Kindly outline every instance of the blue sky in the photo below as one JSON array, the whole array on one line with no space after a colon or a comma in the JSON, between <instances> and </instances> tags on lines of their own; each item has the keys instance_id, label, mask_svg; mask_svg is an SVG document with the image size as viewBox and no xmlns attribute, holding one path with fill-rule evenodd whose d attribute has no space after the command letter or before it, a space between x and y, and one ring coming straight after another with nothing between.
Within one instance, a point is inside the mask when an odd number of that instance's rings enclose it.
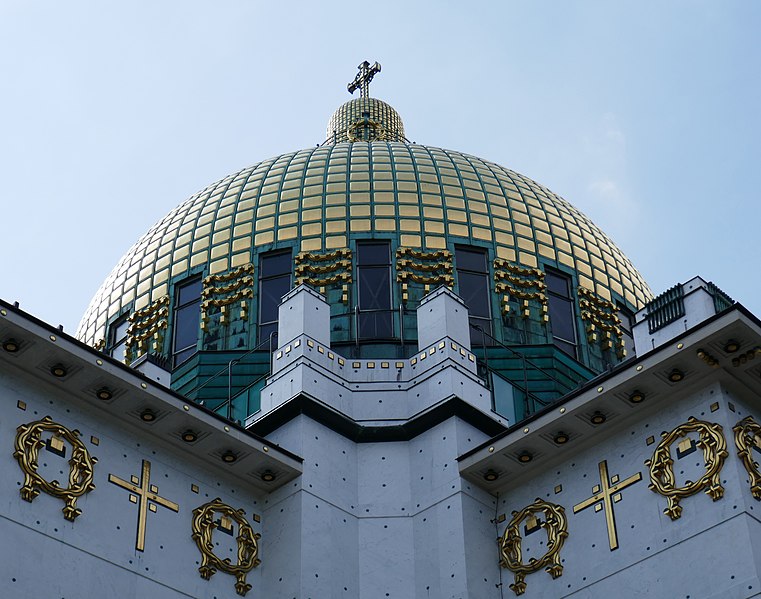
<instances>
[{"instance_id":1,"label":"blue sky","mask_svg":"<svg viewBox=\"0 0 761 599\"><path fill-rule=\"evenodd\" d=\"M227 174L263 159L319 143L332 110L349 98L345 88L363 59L381 62L383 69L370 88L373 96L389 101L401 114L410 140L470 153L528 175L577 206L613 238L658 293L699 273L761 316L759 205L761 141L761 3L752 1L522 2L206 2L182 1L113 3L0 1L0 165L3 250L0 254L0 297L73 333L93 293L124 252L155 222L190 195Z\"/></svg>"}]
</instances>

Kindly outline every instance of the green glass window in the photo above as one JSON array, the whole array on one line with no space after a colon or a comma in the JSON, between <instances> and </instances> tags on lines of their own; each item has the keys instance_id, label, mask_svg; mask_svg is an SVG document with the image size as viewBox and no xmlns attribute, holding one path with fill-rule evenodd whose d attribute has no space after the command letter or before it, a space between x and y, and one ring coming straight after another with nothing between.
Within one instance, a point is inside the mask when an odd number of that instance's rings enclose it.
<instances>
[{"instance_id":1,"label":"green glass window","mask_svg":"<svg viewBox=\"0 0 761 599\"><path fill-rule=\"evenodd\" d=\"M391 255L390 242L370 242L357 244L358 317L358 336L362 339L387 339L393 337L393 323L391 281Z\"/></svg>"},{"instance_id":2,"label":"green glass window","mask_svg":"<svg viewBox=\"0 0 761 599\"><path fill-rule=\"evenodd\" d=\"M491 316L489 275L487 254L485 250L475 248L455 247L455 261L459 294L468 308L469 314L471 345L476 346L490 345L493 333Z\"/></svg>"},{"instance_id":3,"label":"green glass window","mask_svg":"<svg viewBox=\"0 0 761 599\"><path fill-rule=\"evenodd\" d=\"M176 289L175 296L174 319L172 350L172 361L174 368L196 353L200 328L200 310L202 283L201 279L196 279L180 284Z\"/></svg>"},{"instance_id":4,"label":"green glass window","mask_svg":"<svg viewBox=\"0 0 761 599\"><path fill-rule=\"evenodd\" d=\"M119 361L124 361L126 356L126 350L127 332L129 325L128 316L126 315L111 324L109 338L109 347L108 354Z\"/></svg>"},{"instance_id":5,"label":"green glass window","mask_svg":"<svg viewBox=\"0 0 761 599\"><path fill-rule=\"evenodd\" d=\"M557 272L548 270L545 274L545 281L547 285L548 299L549 319L552 332L554 345L576 359L578 345L573 300L571 293L571 282L569 277Z\"/></svg>"},{"instance_id":6,"label":"green glass window","mask_svg":"<svg viewBox=\"0 0 761 599\"><path fill-rule=\"evenodd\" d=\"M271 334L277 334L278 322L278 308L282 297L291 290L291 273L293 269L290 249L289 251L264 254L260 257L259 278L259 314L258 343L261 344L269 339Z\"/></svg>"}]
</instances>

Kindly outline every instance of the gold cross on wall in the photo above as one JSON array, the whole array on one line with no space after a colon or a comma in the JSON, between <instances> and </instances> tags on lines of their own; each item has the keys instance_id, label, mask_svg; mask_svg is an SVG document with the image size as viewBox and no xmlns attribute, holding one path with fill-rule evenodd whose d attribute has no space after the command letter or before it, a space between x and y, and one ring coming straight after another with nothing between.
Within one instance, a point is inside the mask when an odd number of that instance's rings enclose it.
<instances>
[{"instance_id":1,"label":"gold cross on wall","mask_svg":"<svg viewBox=\"0 0 761 599\"><path fill-rule=\"evenodd\" d=\"M595 504L595 513L604 509L607 525L610 549L614 550L618 548L618 540L613 505L622 499L620 491L642 479L640 471L621 482L618 475L609 478L606 459L599 463L600 484L593 487L593 496L581 502L573 507L574 514L579 512Z\"/></svg>"},{"instance_id":2,"label":"gold cross on wall","mask_svg":"<svg viewBox=\"0 0 761 599\"><path fill-rule=\"evenodd\" d=\"M140 479L133 475L130 481L126 481L113 474L109 474L109 482L130 491L130 502L139 504L138 509L138 518L136 540L136 549L144 552L147 515L148 510L155 513L157 509L156 505L160 505L175 512L179 512L179 505L158 495L158 486L150 484L150 477L151 465L149 461L142 460L142 474Z\"/></svg>"},{"instance_id":3,"label":"gold cross on wall","mask_svg":"<svg viewBox=\"0 0 761 599\"><path fill-rule=\"evenodd\" d=\"M360 97L363 98L369 97L369 85L375 74L379 73L381 70L381 66L377 61L371 66L368 61L365 61L358 66L359 72L353 81L346 86L350 94L352 94L358 89L360 89Z\"/></svg>"}]
</instances>

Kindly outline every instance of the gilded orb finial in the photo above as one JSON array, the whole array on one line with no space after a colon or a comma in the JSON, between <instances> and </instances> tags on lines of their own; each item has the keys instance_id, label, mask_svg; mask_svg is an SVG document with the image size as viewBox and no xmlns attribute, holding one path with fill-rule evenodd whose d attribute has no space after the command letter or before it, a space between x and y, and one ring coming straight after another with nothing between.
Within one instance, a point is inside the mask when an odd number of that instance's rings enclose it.
<instances>
[{"instance_id":1,"label":"gilded orb finial","mask_svg":"<svg viewBox=\"0 0 761 599\"><path fill-rule=\"evenodd\" d=\"M360 89L360 97L365 98L369 97L369 85L375 74L381 72L381 65L376 61L372 66L368 61L364 61L358 66L359 72L353 81L346 86L350 94L353 94L355 90Z\"/></svg>"}]
</instances>

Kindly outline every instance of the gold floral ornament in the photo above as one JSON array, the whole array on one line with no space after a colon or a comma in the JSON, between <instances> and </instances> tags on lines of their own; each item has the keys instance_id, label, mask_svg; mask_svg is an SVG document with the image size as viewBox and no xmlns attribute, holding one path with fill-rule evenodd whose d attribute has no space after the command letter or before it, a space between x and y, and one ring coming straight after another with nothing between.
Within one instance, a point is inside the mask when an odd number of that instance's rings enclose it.
<instances>
[{"instance_id":1,"label":"gold floral ornament","mask_svg":"<svg viewBox=\"0 0 761 599\"><path fill-rule=\"evenodd\" d=\"M502 312L506 317L510 312L511 308L510 304L511 300L520 301L520 315L524 318L528 318L531 313L529 301L534 300L540 303L541 321L544 325L548 320L548 301L546 293L545 273L539 269L524 267L504 259L495 259L494 266L495 291L501 296Z\"/></svg>"},{"instance_id":2,"label":"gold floral ornament","mask_svg":"<svg viewBox=\"0 0 761 599\"><path fill-rule=\"evenodd\" d=\"M408 247L399 247L396 252L397 282L401 283L402 301L406 303L409 299L408 288L410 282L423 284L425 293L430 291L432 285L445 285L451 289L454 284L452 254L447 250L440 250L432 252L428 252Z\"/></svg>"},{"instance_id":3,"label":"gold floral ornament","mask_svg":"<svg viewBox=\"0 0 761 599\"><path fill-rule=\"evenodd\" d=\"M650 470L650 489L668 499L668 506L663 512L673 520L680 518L683 509L679 502L684 498L695 494L703 490L715 501L723 497L724 489L720 483L720 474L724 461L728 454L721 425L698 420L690 416L688 422L677 427L670 432L663 432L661 441L655 450L652 459L644 461ZM671 455L671 445L679 439L690 442L686 435L691 432L699 433L699 440L694 444L702 449L706 471L697 481L687 481L685 486L677 487L674 472L674 461Z\"/></svg>"},{"instance_id":4,"label":"gold floral ornament","mask_svg":"<svg viewBox=\"0 0 761 599\"><path fill-rule=\"evenodd\" d=\"M235 587L237 594L244 596L253 587L245 581L247 574L260 563L258 556L258 539L262 536L254 532L247 520L243 509L237 510L222 502L219 497L193 510L192 537L202 555L202 561L199 571L202 578L208 581L217 570L224 571L237 577ZM221 526L224 521L232 528L232 520L238 525L237 543L238 547L238 560L236 564L231 563L229 558L221 559L214 554L214 545L212 537L213 530ZM215 519L215 513L221 514L221 519Z\"/></svg>"},{"instance_id":5,"label":"gold floral ornament","mask_svg":"<svg viewBox=\"0 0 761 599\"><path fill-rule=\"evenodd\" d=\"M612 349L615 340L615 350L619 359L623 359L626 355L625 343L622 332L620 319L617 313L618 309L614 303L604 299L589 289L579 285L578 290L582 321L586 324L587 339L589 343L599 342L603 350ZM600 331L601 339L598 339L598 330Z\"/></svg>"},{"instance_id":6,"label":"gold floral ornament","mask_svg":"<svg viewBox=\"0 0 761 599\"><path fill-rule=\"evenodd\" d=\"M252 264L248 263L227 272L208 276L203 279L201 310L201 329L206 330L212 312L218 309L220 324L225 325L229 324L231 317L228 313L228 306L239 302L240 309L238 314L241 320L247 319L248 301L253 297L254 277L253 279L254 268Z\"/></svg>"},{"instance_id":7,"label":"gold floral ornament","mask_svg":"<svg viewBox=\"0 0 761 599\"><path fill-rule=\"evenodd\" d=\"M53 421L48 415L41 420L20 425L17 430L13 457L17 460L25 478L24 483L20 490L21 498L31 503L43 491L52 496L65 500L65 505L62 511L66 520L73 521L83 512L75 506L77 499L95 488L93 481L93 471L97 458L90 456L86 447L79 438L79 431L69 429ZM65 456L66 446L64 442L68 442L72 449L69 464L69 474L68 487L63 488L57 480L47 481L37 472L39 450L45 446L58 455ZM53 435L48 439L41 438L46 431Z\"/></svg>"},{"instance_id":8,"label":"gold floral ornament","mask_svg":"<svg viewBox=\"0 0 761 599\"><path fill-rule=\"evenodd\" d=\"M562 575L563 567L560 561L559 553L568 534L564 507L559 505L547 502L537 498L533 504L527 506L518 512L513 511L511 519L503 535L498 541L500 556L500 566L507 568L514 573L515 580L514 584L509 585L516 595L520 595L524 593L527 587L525 580L526 575L537 571L543 568L555 579ZM521 546L522 541L521 526L525 520L533 529L542 528L546 530L548 538L546 554L539 558L530 558L528 564L523 564ZM540 520L543 515L544 521Z\"/></svg>"},{"instance_id":9,"label":"gold floral ornament","mask_svg":"<svg viewBox=\"0 0 761 599\"><path fill-rule=\"evenodd\" d=\"M297 254L294 261L296 281L298 285L305 284L319 289L320 294L326 295L326 286L341 285L342 295L341 300L344 304L348 303L348 287L352 282L352 251L346 247L334 251L321 253L313 252L301 252Z\"/></svg>"},{"instance_id":10,"label":"gold floral ornament","mask_svg":"<svg viewBox=\"0 0 761 599\"><path fill-rule=\"evenodd\" d=\"M168 313L169 295L164 295L142 309L130 315L128 319L130 323L127 332L125 363L129 365L136 359L150 350L160 354L163 344L164 336L168 323ZM152 340L150 348L147 344Z\"/></svg>"},{"instance_id":11,"label":"gold floral ornament","mask_svg":"<svg viewBox=\"0 0 761 599\"><path fill-rule=\"evenodd\" d=\"M739 456L750 477L750 489L753 497L758 500L761 500L761 473L759 470L759 463L753 459L752 451L755 449L761 449L761 425L755 421L751 415L738 422L733 429L735 436L735 443L737 447Z\"/></svg>"}]
</instances>

